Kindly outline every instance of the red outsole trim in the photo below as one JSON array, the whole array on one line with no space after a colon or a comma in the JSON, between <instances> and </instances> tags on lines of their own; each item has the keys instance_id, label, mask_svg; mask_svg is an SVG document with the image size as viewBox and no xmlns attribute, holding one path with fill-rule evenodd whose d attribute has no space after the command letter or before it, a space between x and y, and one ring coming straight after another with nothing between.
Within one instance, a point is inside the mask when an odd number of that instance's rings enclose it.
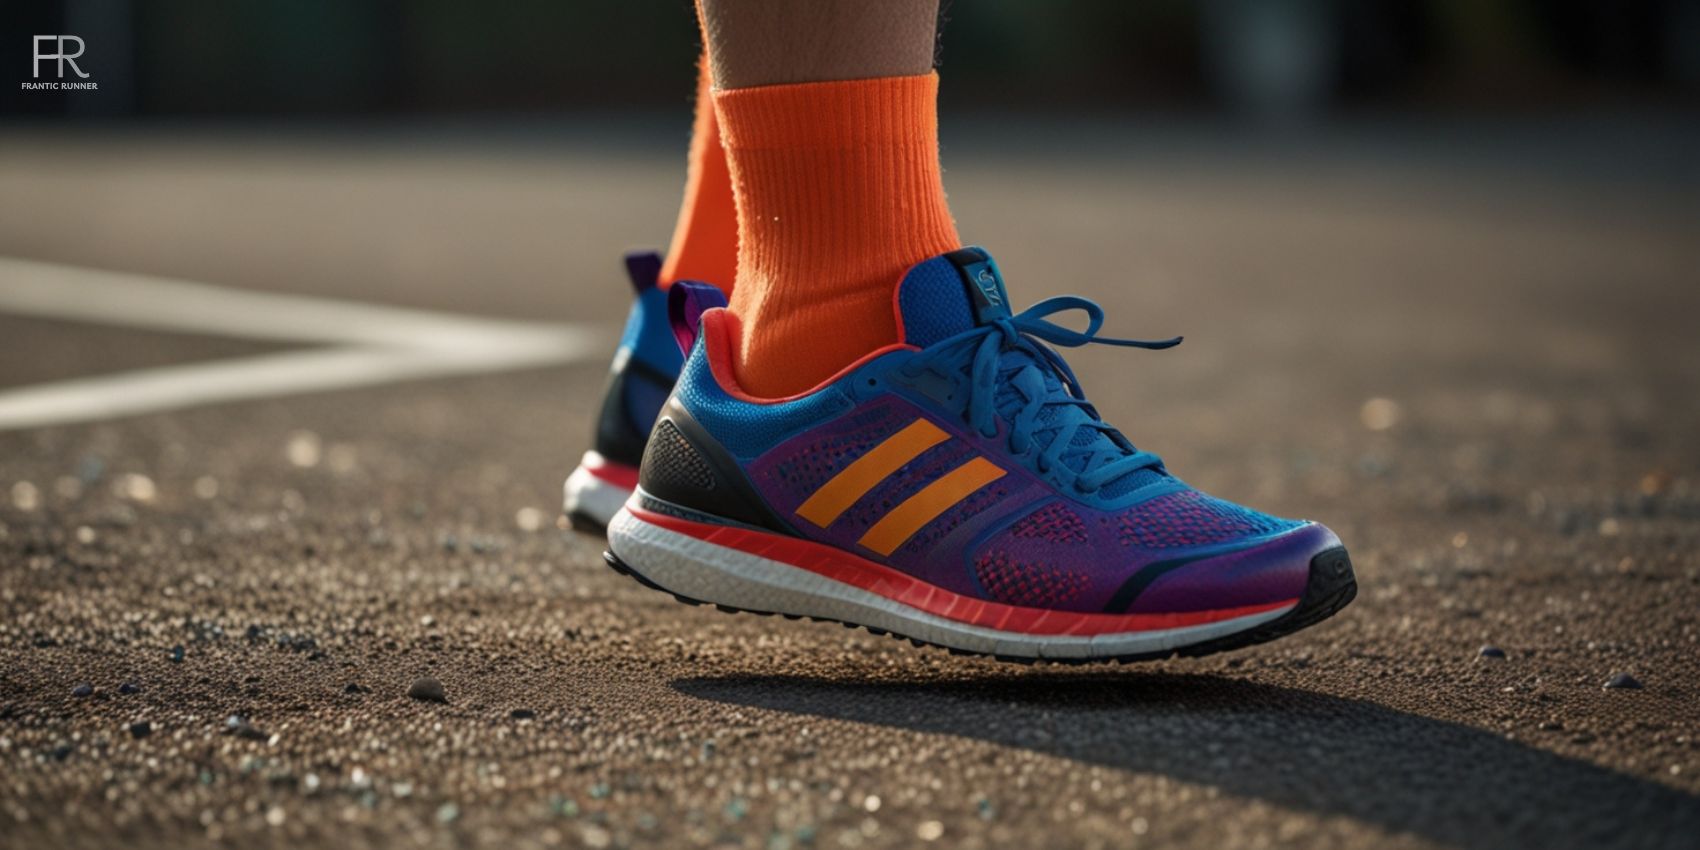
<instances>
[{"instance_id":1,"label":"red outsole trim","mask_svg":"<svg viewBox=\"0 0 1700 850\"><path fill-rule=\"evenodd\" d=\"M814 541L743 528L696 522L652 512L628 502L627 509L639 520L674 532L809 571L861 589L930 614L966 624L1026 635L1057 635L1080 636L1166 630L1225 621L1295 606L1299 598L1250 606L1189 612L1125 614L1080 613L1021 607L967 597L933 585L880 564Z\"/></svg>"},{"instance_id":2,"label":"red outsole trim","mask_svg":"<svg viewBox=\"0 0 1700 850\"><path fill-rule=\"evenodd\" d=\"M639 472L637 468L609 460L594 452L587 452L581 461L580 467L593 476L627 490L634 490L638 487Z\"/></svg>"}]
</instances>

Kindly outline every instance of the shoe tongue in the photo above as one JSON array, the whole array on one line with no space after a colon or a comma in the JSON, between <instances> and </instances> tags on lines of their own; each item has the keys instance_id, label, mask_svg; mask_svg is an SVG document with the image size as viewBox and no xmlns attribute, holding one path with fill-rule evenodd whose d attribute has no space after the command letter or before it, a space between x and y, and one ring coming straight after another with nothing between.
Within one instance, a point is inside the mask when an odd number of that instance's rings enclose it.
<instances>
[{"instance_id":1,"label":"shoe tongue","mask_svg":"<svg viewBox=\"0 0 1700 850\"><path fill-rule=\"evenodd\" d=\"M983 248L968 247L934 257L912 267L898 286L897 303L905 343L924 348L962 332L1011 316L1006 287L995 262ZM1079 427L1087 415L1073 405L1047 405L1040 413L1032 436L1043 451L1060 437L1070 440L1060 459L1077 474L1084 473L1094 456L1126 454L1108 435L1095 427ZM1067 394L1054 370L1026 350L1001 351L998 361L998 385L993 403L1001 417L1010 422L1027 401L1014 384L1016 374L1034 368L1043 382L1043 393L1060 398ZM1113 498L1167 478L1166 473L1150 468L1120 476L1104 488L1104 495Z\"/></svg>"},{"instance_id":2,"label":"shoe tongue","mask_svg":"<svg viewBox=\"0 0 1700 850\"><path fill-rule=\"evenodd\" d=\"M983 248L968 247L937 256L911 267L899 285L897 303L905 343L923 348L956 334L1010 316L1007 292L996 263Z\"/></svg>"}]
</instances>

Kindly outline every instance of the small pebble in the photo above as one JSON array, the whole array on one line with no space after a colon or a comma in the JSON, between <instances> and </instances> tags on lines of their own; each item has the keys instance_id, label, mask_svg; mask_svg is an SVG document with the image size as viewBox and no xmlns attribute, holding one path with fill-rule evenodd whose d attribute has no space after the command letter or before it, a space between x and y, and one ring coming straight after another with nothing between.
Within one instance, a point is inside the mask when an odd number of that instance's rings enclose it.
<instances>
[{"instance_id":1,"label":"small pebble","mask_svg":"<svg viewBox=\"0 0 1700 850\"><path fill-rule=\"evenodd\" d=\"M523 507L516 512L515 523L522 531L533 532L542 528L546 517L542 511L533 507Z\"/></svg>"},{"instance_id":2,"label":"small pebble","mask_svg":"<svg viewBox=\"0 0 1700 850\"><path fill-rule=\"evenodd\" d=\"M423 677L414 681L407 691L408 696L417 700L442 703L447 703L446 694L443 685L438 681L429 677Z\"/></svg>"},{"instance_id":3,"label":"small pebble","mask_svg":"<svg viewBox=\"0 0 1700 850\"><path fill-rule=\"evenodd\" d=\"M270 734L253 726L244 718L239 715L232 715L227 718L225 725L226 732L248 740L265 741L270 739Z\"/></svg>"},{"instance_id":4,"label":"small pebble","mask_svg":"<svg viewBox=\"0 0 1700 850\"><path fill-rule=\"evenodd\" d=\"M1604 689L1638 689L1642 688L1642 684L1630 674L1624 673L1616 673L1604 685Z\"/></svg>"},{"instance_id":5,"label":"small pebble","mask_svg":"<svg viewBox=\"0 0 1700 850\"><path fill-rule=\"evenodd\" d=\"M453 803L445 803L438 808L436 812L436 818L439 823L446 824L451 823L458 819L460 811L457 805Z\"/></svg>"},{"instance_id":6,"label":"small pebble","mask_svg":"<svg viewBox=\"0 0 1700 850\"><path fill-rule=\"evenodd\" d=\"M348 683L343 690L346 694L358 694L366 692L368 689L357 683Z\"/></svg>"},{"instance_id":7,"label":"small pebble","mask_svg":"<svg viewBox=\"0 0 1700 850\"><path fill-rule=\"evenodd\" d=\"M128 695L138 693L141 689L139 685L131 682L126 682L119 685L118 692L121 694Z\"/></svg>"},{"instance_id":8,"label":"small pebble","mask_svg":"<svg viewBox=\"0 0 1700 850\"><path fill-rule=\"evenodd\" d=\"M1367 429L1374 431L1386 431L1395 426L1401 418L1400 406L1393 400L1385 398L1371 398L1363 403L1360 409L1360 420Z\"/></svg>"},{"instance_id":9,"label":"small pebble","mask_svg":"<svg viewBox=\"0 0 1700 850\"><path fill-rule=\"evenodd\" d=\"M144 503L150 503L154 501L158 494L157 486L152 479L145 475L133 473L128 473L119 477L114 484L114 489L117 495L121 498Z\"/></svg>"},{"instance_id":10,"label":"small pebble","mask_svg":"<svg viewBox=\"0 0 1700 850\"><path fill-rule=\"evenodd\" d=\"M36 510L41 505L40 491L31 481L18 481L11 487L12 503L21 511L28 512Z\"/></svg>"},{"instance_id":11,"label":"small pebble","mask_svg":"<svg viewBox=\"0 0 1700 850\"><path fill-rule=\"evenodd\" d=\"M1486 659L1491 659L1502 660L1506 658L1506 654L1504 650L1494 645L1483 645L1479 651L1479 657Z\"/></svg>"},{"instance_id":12,"label":"small pebble","mask_svg":"<svg viewBox=\"0 0 1700 850\"><path fill-rule=\"evenodd\" d=\"M297 431L291 434L286 445L286 454L292 465L301 468L311 468L317 466L321 459L322 442L320 436L310 431Z\"/></svg>"},{"instance_id":13,"label":"small pebble","mask_svg":"<svg viewBox=\"0 0 1700 850\"><path fill-rule=\"evenodd\" d=\"M74 687L72 694L75 697L82 698L92 696L94 692L93 686L87 683L83 683Z\"/></svg>"},{"instance_id":14,"label":"small pebble","mask_svg":"<svg viewBox=\"0 0 1700 850\"><path fill-rule=\"evenodd\" d=\"M151 734L152 729L150 723L146 721L142 721L133 723L129 726L129 731L133 738L141 739Z\"/></svg>"},{"instance_id":15,"label":"small pebble","mask_svg":"<svg viewBox=\"0 0 1700 850\"><path fill-rule=\"evenodd\" d=\"M180 645L173 647L170 651L169 660L174 663L180 663L184 660L185 654L185 648Z\"/></svg>"},{"instance_id":16,"label":"small pebble","mask_svg":"<svg viewBox=\"0 0 1700 850\"><path fill-rule=\"evenodd\" d=\"M534 719L536 716L536 712L529 709L520 708L512 710L510 714L513 719Z\"/></svg>"}]
</instances>

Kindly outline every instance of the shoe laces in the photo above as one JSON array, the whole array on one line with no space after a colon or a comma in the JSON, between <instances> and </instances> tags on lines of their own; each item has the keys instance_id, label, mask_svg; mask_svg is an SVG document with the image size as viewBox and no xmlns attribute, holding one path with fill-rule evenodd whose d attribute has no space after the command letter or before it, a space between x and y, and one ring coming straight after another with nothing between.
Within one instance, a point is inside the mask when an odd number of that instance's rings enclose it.
<instances>
[{"instance_id":1,"label":"shoe laces","mask_svg":"<svg viewBox=\"0 0 1700 850\"><path fill-rule=\"evenodd\" d=\"M1076 490L1087 495L1124 476L1148 469L1162 471L1161 457L1136 448L1124 435L1101 419L1069 365L1051 346L1074 348L1093 343L1153 350L1172 348L1182 341L1181 336L1163 340L1124 339L1099 336L1105 313L1097 303L1075 295L1046 298L1018 314L1002 317L947 338L919 352L902 370L912 378L927 370L956 381L963 373L964 354L973 353L967 373L968 391L963 416L968 425L989 440L999 435L997 400L1001 381L1008 384L1020 398L1020 406L1009 416L1008 451L1020 457L1038 449L1031 461L1042 475L1056 470L1072 474ZM1049 317L1074 309L1085 313L1089 321L1083 332L1052 322ZM1055 432L1047 444L1037 435L1040 430ZM1070 457L1084 461L1071 466L1064 461Z\"/></svg>"}]
</instances>

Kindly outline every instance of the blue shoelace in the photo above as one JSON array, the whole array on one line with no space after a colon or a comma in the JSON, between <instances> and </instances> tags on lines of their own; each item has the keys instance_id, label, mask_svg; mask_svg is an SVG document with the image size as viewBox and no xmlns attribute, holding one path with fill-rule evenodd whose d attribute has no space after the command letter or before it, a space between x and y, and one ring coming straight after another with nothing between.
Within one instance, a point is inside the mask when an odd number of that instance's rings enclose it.
<instances>
[{"instance_id":1,"label":"blue shoelace","mask_svg":"<svg viewBox=\"0 0 1700 850\"><path fill-rule=\"evenodd\" d=\"M1005 351L1025 352L1028 361L1007 378L1024 401L1011 418L1007 449L1020 457L1032 450L1037 428L1056 429L1056 434L1033 462L1044 475L1061 465L1069 452L1089 452L1074 478L1074 487L1086 495L1121 477L1146 469L1159 469L1163 463L1157 455L1137 449L1123 434L1103 421L1088 400L1070 366L1049 346L1078 347L1093 343L1157 350L1178 346L1182 337L1155 341L1098 337L1105 311L1093 301L1073 295L1043 299L1022 312L948 337L918 353L903 369L912 378L924 369L956 380L964 352L973 351L964 419L988 440L998 435L996 395ZM1050 321L1048 317L1068 310L1080 310L1089 317L1085 331L1077 331ZM1092 429L1108 439L1077 440L1080 429ZM1060 388L1046 380L1046 367L1062 382Z\"/></svg>"}]
</instances>

